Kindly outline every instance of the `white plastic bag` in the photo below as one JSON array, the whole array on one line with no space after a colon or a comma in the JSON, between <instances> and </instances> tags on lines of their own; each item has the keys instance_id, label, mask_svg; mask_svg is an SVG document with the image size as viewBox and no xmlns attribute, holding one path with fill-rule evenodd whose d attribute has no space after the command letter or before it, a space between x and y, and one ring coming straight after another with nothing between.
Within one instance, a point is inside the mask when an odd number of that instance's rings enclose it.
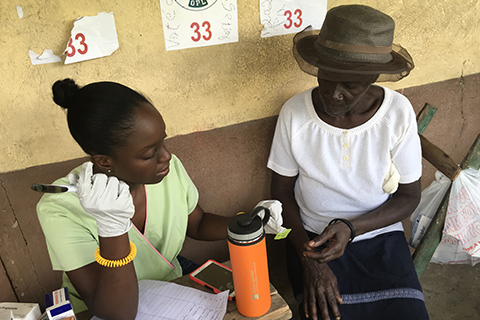
<instances>
[{"instance_id":1,"label":"white plastic bag","mask_svg":"<svg viewBox=\"0 0 480 320\"><path fill-rule=\"evenodd\" d=\"M480 171L470 168L462 171L452 185L449 201L445 224L442 236L442 240L436 250L431 262L443 264L469 264L474 265L480 261Z\"/></svg>"},{"instance_id":2,"label":"white plastic bag","mask_svg":"<svg viewBox=\"0 0 480 320\"><path fill-rule=\"evenodd\" d=\"M410 219L412 234L409 243L412 247L416 248L418 244L423 237L435 214L451 183L451 180L438 170L435 174L436 180L432 182L430 186L424 189L421 194L421 199L416 209L412 214Z\"/></svg>"}]
</instances>

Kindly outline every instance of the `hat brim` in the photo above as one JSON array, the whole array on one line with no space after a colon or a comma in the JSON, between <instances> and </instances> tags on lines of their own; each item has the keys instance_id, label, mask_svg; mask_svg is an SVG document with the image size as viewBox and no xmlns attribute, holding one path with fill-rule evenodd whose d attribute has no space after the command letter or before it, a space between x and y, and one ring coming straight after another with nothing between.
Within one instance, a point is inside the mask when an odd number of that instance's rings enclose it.
<instances>
[{"instance_id":1,"label":"hat brim","mask_svg":"<svg viewBox=\"0 0 480 320\"><path fill-rule=\"evenodd\" d=\"M327 57L318 54L314 48L314 44L318 36L318 30L301 31L301 38L298 33L294 40L293 50L294 56L301 69L305 72L314 76L317 76L318 69L333 72L351 74L358 74L371 75L378 74L380 76L378 81L397 81L408 75L413 68L413 60L405 49L398 45L393 44L391 55L392 59L388 62L384 63L379 63L371 62L367 63L363 62L348 62L333 60Z\"/></svg>"}]
</instances>

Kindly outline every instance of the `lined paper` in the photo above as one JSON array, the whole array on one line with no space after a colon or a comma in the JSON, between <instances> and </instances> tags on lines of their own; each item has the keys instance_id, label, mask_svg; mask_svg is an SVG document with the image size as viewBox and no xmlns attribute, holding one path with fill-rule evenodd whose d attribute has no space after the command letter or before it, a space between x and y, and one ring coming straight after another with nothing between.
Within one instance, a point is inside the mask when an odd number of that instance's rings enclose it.
<instances>
[{"instance_id":1,"label":"lined paper","mask_svg":"<svg viewBox=\"0 0 480 320\"><path fill-rule=\"evenodd\" d=\"M228 290L218 294L208 293L189 287L184 286L169 282L150 280L141 280L139 283L139 302L136 320L222 320L226 312L228 297ZM100 318L94 317L90 320L101 320Z\"/></svg>"}]
</instances>

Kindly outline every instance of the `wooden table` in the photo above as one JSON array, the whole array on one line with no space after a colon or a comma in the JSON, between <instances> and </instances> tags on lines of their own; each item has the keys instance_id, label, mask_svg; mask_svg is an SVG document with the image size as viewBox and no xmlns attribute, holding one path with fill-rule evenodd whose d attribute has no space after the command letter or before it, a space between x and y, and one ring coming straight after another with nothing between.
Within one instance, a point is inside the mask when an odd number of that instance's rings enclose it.
<instances>
[{"instance_id":1,"label":"wooden table","mask_svg":"<svg viewBox=\"0 0 480 320\"><path fill-rule=\"evenodd\" d=\"M287 320L292 318L292 313L288 305L272 284L270 284L271 296L271 308L264 316L250 318L242 315L238 312L235 301L229 301L227 305L227 310L226 314L223 319L226 320L245 320L249 319L254 320ZM186 275L179 278L172 280L172 282L194 288L207 292L211 292L210 290L191 280L188 275ZM230 267L230 262L229 261L222 263L225 265Z\"/></svg>"},{"instance_id":2,"label":"wooden table","mask_svg":"<svg viewBox=\"0 0 480 320\"><path fill-rule=\"evenodd\" d=\"M271 294L271 308L266 314L260 317L251 318L243 316L238 312L235 301L229 301L227 305L227 311L223 319L226 320L248 320L246 319L255 320L287 320L292 318L292 313L288 305L272 284L270 284ZM211 292L206 288L191 280L188 275L186 275L171 281L172 282L201 290L207 292ZM77 320L91 320L92 315L89 311L85 311L76 315ZM225 262L224 265L230 266L229 262Z\"/></svg>"}]
</instances>

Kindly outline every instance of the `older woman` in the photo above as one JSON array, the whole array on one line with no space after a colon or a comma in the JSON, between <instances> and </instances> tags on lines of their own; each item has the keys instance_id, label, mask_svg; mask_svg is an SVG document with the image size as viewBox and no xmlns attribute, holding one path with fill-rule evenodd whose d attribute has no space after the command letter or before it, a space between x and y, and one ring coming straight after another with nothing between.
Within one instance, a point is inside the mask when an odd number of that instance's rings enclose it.
<instances>
[{"instance_id":1,"label":"older woman","mask_svg":"<svg viewBox=\"0 0 480 320\"><path fill-rule=\"evenodd\" d=\"M303 306L301 314L313 319L341 318L346 319L428 319L421 290L400 221L410 216L420 199L421 151L413 108L404 96L387 88L372 84L377 81L396 81L408 75L413 66L411 58L405 49L393 44L394 20L376 9L360 5L347 5L329 9L319 34L309 31L300 32L294 39L294 55L301 69L318 78L318 86L293 97L284 104L279 116L268 164L273 171L272 184L272 196L283 203L285 226L292 228L287 245L288 272L297 301Z\"/></svg>"}]
</instances>

